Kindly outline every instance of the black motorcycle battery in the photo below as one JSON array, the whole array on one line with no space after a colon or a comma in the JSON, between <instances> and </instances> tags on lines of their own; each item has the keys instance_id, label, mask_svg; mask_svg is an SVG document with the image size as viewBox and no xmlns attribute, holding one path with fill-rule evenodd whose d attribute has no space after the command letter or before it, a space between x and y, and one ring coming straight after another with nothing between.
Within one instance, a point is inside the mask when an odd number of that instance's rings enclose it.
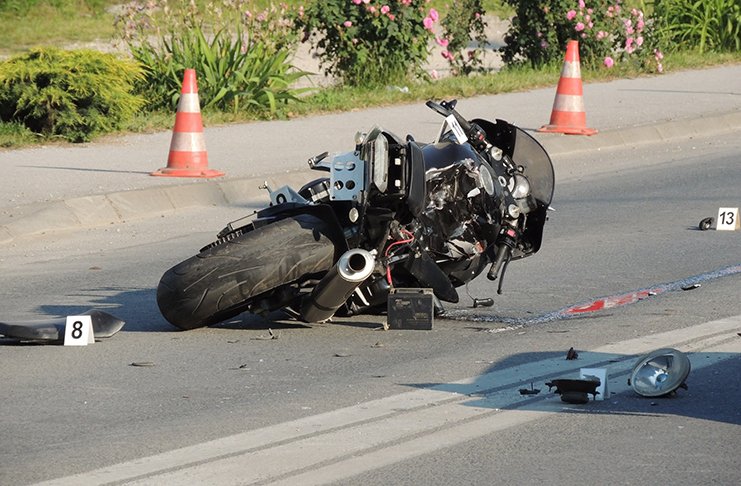
<instances>
[{"instance_id":1,"label":"black motorcycle battery","mask_svg":"<svg viewBox=\"0 0 741 486\"><path fill-rule=\"evenodd\" d=\"M434 311L433 294L432 289L424 288L399 288L390 290L388 298L388 306L387 317L389 329L431 330L434 316Z\"/></svg>"}]
</instances>

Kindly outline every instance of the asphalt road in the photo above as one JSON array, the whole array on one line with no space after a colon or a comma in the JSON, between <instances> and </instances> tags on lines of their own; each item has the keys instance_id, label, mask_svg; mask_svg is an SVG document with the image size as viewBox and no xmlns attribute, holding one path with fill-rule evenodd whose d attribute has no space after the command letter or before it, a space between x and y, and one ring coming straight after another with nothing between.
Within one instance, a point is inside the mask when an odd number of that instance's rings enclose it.
<instances>
[{"instance_id":1,"label":"asphalt road","mask_svg":"<svg viewBox=\"0 0 741 486\"><path fill-rule=\"evenodd\" d=\"M437 319L433 331L381 331L382 317L359 317L311 327L244 316L213 328L178 333L161 318L154 302L154 289L162 271L200 248L226 222L250 208L194 208L154 219L23 240L2 247L3 320L74 314L96 306L128 321L122 333L86 348L0 343L0 365L5 393L0 396L0 483L25 484L65 477L58 484L128 483L147 484L314 484L533 484L610 483L739 484L738 458L741 435L741 357L741 232L698 231L697 223L723 206L739 206L741 140L730 136L581 154L561 173L556 159L557 189L543 247L535 257L510 265L503 292L492 309L471 309L468 297L448 309L452 319ZM667 400L637 397L625 384L626 371L640 352L668 345L686 350L694 361L688 389ZM581 406L565 405L543 385L546 380L595 364L611 368L610 399ZM622 296L653 288L656 294L637 302L565 320L562 310L613 295ZM494 289L482 278L467 289L474 296L492 296ZM515 390L531 382L542 394L525 400ZM575 363L562 359L571 346L581 353Z\"/></svg>"}]
</instances>

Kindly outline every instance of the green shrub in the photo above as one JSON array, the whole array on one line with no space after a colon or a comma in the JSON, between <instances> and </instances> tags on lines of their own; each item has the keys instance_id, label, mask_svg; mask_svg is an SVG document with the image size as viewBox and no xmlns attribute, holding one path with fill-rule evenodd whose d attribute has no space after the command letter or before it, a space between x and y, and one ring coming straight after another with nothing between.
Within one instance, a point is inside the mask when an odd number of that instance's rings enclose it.
<instances>
[{"instance_id":1,"label":"green shrub","mask_svg":"<svg viewBox=\"0 0 741 486\"><path fill-rule=\"evenodd\" d=\"M98 14L102 13L107 5L114 3L108 0L0 0L0 12L6 12L18 15L24 15L33 9L41 7L47 7L61 12L79 15L80 10Z\"/></svg>"},{"instance_id":2,"label":"green shrub","mask_svg":"<svg viewBox=\"0 0 741 486\"><path fill-rule=\"evenodd\" d=\"M18 122L0 122L0 147L12 147L32 144L38 136L25 126Z\"/></svg>"},{"instance_id":3,"label":"green shrub","mask_svg":"<svg viewBox=\"0 0 741 486\"><path fill-rule=\"evenodd\" d=\"M653 22L645 18L642 9L624 7L622 0L506 0L517 9L510 29L505 37L505 45L501 50L504 62L509 65L527 62L536 67L562 60L568 40L579 40L581 61L592 67L603 65L609 68L618 62L631 62L643 70L662 70L661 60L663 56L658 46Z\"/></svg>"},{"instance_id":4,"label":"green shrub","mask_svg":"<svg viewBox=\"0 0 741 486\"><path fill-rule=\"evenodd\" d=\"M353 86L383 85L403 82L413 75L422 75L421 67L427 60L429 53L428 41L433 38L432 28L440 16L435 9L425 10L426 0L402 0L395 2L380 0L314 0L298 20L298 26L305 31L305 39L310 39L327 74L335 76L346 85Z\"/></svg>"},{"instance_id":5,"label":"green shrub","mask_svg":"<svg viewBox=\"0 0 741 486\"><path fill-rule=\"evenodd\" d=\"M672 48L697 49L701 53L709 50L717 52L726 52L737 51L741 49L741 3L737 0L655 0L655 15L661 26L660 31L664 45Z\"/></svg>"},{"instance_id":6,"label":"green shrub","mask_svg":"<svg viewBox=\"0 0 741 486\"><path fill-rule=\"evenodd\" d=\"M90 50L63 51L54 48L32 50L26 54L9 59L0 64L0 120L7 122L20 122L34 132L47 136L58 136L74 142L89 141L95 134L113 131L121 127L142 105L142 99L132 94L133 83L142 75L138 65L131 61L118 59L112 55Z\"/></svg>"},{"instance_id":7,"label":"green shrub","mask_svg":"<svg viewBox=\"0 0 741 486\"><path fill-rule=\"evenodd\" d=\"M207 7L195 3L167 0L151 0L145 5L133 1L119 22L122 39L127 43L135 59L144 66L145 75L137 89L146 97L148 109L174 109L179 98L183 73L186 68L195 68L198 77L199 99L204 107L231 111L246 110L275 113L280 105L296 100L300 90L291 88L297 80L308 74L293 67L290 57L298 37L286 29L294 24L286 7L271 7L254 13L248 8L253 2L238 0L224 0L213 2Z\"/></svg>"},{"instance_id":8,"label":"green shrub","mask_svg":"<svg viewBox=\"0 0 741 486\"><path fill-rule=\"evenodd\" d=\"M486 24L484 20L484 8L481 0L461 0L454 6L449 8L448 12L441 21L444 35L435 41L445 49L442 54L451 66L452 75L468 75L472 73L484 71L483 60L484 49L488 41L485 32Z\"/></svg>"}]
</instances>

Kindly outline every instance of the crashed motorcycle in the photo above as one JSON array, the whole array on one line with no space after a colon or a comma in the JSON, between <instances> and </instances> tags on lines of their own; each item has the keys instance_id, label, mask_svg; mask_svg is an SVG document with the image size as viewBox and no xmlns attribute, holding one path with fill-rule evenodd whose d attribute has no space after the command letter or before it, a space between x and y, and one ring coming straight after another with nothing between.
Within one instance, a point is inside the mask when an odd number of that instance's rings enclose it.
<instances>
[{"instance_id":1,"label":"crashed motorcycle","mask_svg":"<svg viewBox=\"0 0 741 486\"><path fill-rule=\"evenodd\" d=\"M263 315L279 310L307 323L326 321L335 316L385 312L389 295L394 289L431 288L436 310L444 311L442 302L459 302L457 288L470 282L486 270L489 280L499 280L498 293L509 262L531 256L539 250L554 188L554 172L550 158L540 144L523 130L503 120L465 119L456 109L456 100L438 103L429 100L426 105L444 118L440 132L432 143L417 142L410 134L404 139L377 126L356 135L354 150L335 154L324 153L308 159L310 168L326 173L297 190L285 186L273 190L265 185L271 204L247 217L228 224L212 243L202 248L198 254L165 271L157 288L157 303L165 319L180 329L191 329L223 322L245 311Z\"/></svg>"}]
</instances>

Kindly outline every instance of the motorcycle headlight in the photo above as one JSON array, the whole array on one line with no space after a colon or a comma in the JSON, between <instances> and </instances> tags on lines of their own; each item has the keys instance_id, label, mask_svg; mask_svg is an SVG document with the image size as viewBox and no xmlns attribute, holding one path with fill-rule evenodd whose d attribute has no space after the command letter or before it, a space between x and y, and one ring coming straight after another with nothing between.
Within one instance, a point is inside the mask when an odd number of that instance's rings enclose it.
<instances>
[{"instance_id":1,"label":"motorcycle headlight","mask_svg":"<svg viewBox=\"0 0 741 486\"><path fill-rule=\"evenodd\" d=\"M528 179L524 176L516 173L515 177L515 184L514 188L512 192L512 196L516 199L521 199L527 197L530 193L530 185Z\"/></svg>"}]
</instances>

